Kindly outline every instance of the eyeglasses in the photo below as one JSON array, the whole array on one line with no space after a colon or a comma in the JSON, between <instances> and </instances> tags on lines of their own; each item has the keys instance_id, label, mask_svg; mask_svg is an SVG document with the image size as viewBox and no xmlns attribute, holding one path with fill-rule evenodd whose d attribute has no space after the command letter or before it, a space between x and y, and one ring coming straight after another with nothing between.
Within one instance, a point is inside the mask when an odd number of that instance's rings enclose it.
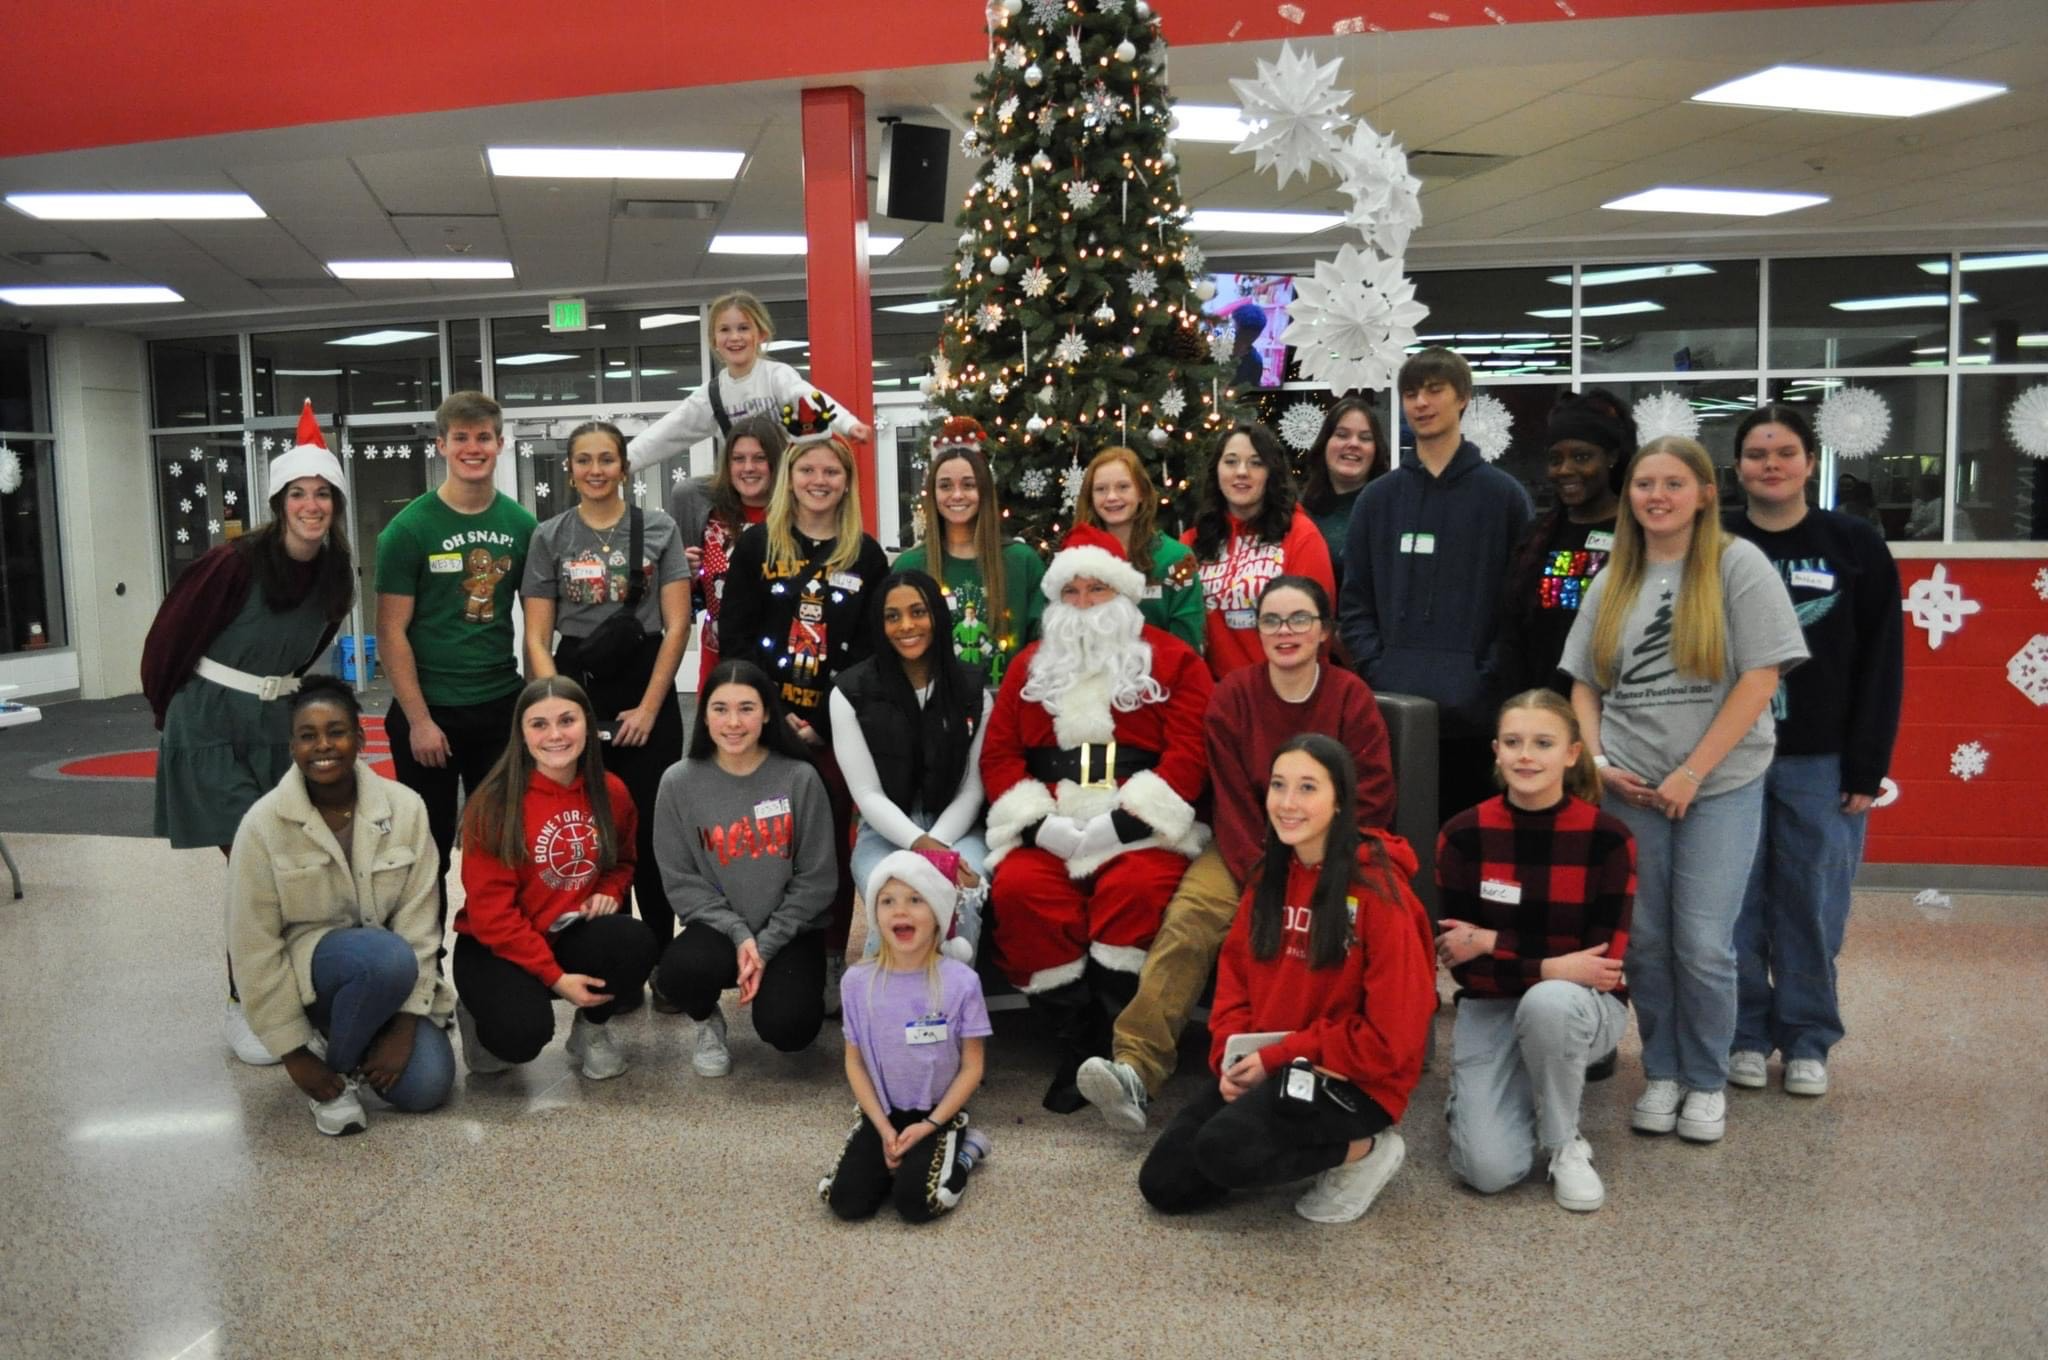
<instances>
[{"instance_id":1,"label":"eyeglasses","mask_svg":"<svg viewBox=\"0 0 2048 1360\"><path fill-rule=\"evenodd\" d=\"M1323 620L1321 615L1305 611L1288 614L1263 613L1258 616L1257 626L1260 633L1275 634L1284 632L1299 633L1306 632Z\"/></svg>"}]
</instances>

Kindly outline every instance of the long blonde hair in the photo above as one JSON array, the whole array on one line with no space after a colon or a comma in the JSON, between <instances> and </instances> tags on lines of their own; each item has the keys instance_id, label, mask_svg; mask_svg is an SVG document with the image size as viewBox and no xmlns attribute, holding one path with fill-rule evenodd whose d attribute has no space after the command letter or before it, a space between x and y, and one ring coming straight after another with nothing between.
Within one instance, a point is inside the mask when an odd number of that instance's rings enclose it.
<instances>
[{"instance_id":1,"label":"long blonde hair","mask_svg":"<svg viewBox=\"0 0 2048 1360\"><path fill-rule=\"evenodd\" d=\"M923 964L928 1002L935 1013L943 1003L943 989L940 973L944 940L935 928ZM887 953L878 940L876 958L861 965L872 969L866 982L871 1006L875 990L887 969ZM912 885L901 879L892 877L884 882L876 895L878 900L870 904L870 919L878 922L880 910L879 896L892 882L917 895L920 901L925 901L922 893ZM936 928L938 916L937 910L927 900L926 905L932 912Z\"/></svg>"},{"instance_id":2,"label":"long blonde hair","mask_svg":"<svg viewBox=\"0 0 2048 1360\"><path fill-rule=\"evenodd\" d=\"M1152 547L1156 532L1159 493L1148 471L1135 451L1125 446L1109 446L1101 450L1086 467L1075 506L1075 523L1105 529L1096 514L1092 500L1095 476L1100 468L1112 463L1121 464L1128 472L1135 486L1138 503L1132 519L1128 556L1131 562L1148 580L1152 579Z\"/></svg>"},{"instance_id":3,"label":"long blonde hair","mask_svg":"<svg viewBox=\"0 0 2048 1360\"><path fill-rule=\"evenodd\" d=\"M765 518L769 564L784 575L799 569L808 558L796 543L793 474L796 464L811 452L827 448L837 457L846 474L846 490L840 505L833 550L824 567L827 574L851 569L861 553L864 535L859 499L858 470L852 447L836 435L819 443L791 448L780 463Z\"/></svg>"},{"instance_id":4,"label":"long blonde hair","mask_svg":"<svg viewBox=\"0 0 2048 1360\"><path fill-rule=\"evenodd\" d=\"M1577 715L1570 702L1548 687L1538 687L1524 691L1508 699L1498 711L1496 722L1496 739L1501 724L1509 713L1518 710L1535 710L1551 715L1563 724L1570 743L1579 746L1579 758L1565 773L1563 783L1567 793L1593 805L1600 804L1602 793L1602 780L1584 741ZM1497 758L1492 776L1497 787L1506 788Z\"/></svg>"},{"instance_id":5,"label":"long blonde hair","mask_svg":"<svg viewBox=\"0 0 2048 1360\"><path fill-rule=\"evenodd\" d=\"M1647 568L1645 540L1633 506L1632 489L1640 465L1648 457L1665 454L1679 459L1700 483L1701 499L1683 564L1672 628L1670 659L1679 673L1712 682L1723 678L1727 662L1727 633L1720 565L1728 538L1719 521L1716 474L1706 448L1693 439L1666 435L1647 442L1629 462L1624 480L1623 513L1618 517L1613 554L1601 574L1606 582L1594 623L1591 652L1595 673L1602 688L1612 688L1618 673L1623 629L1641 591Z\"/></svg>"}]
</instances>

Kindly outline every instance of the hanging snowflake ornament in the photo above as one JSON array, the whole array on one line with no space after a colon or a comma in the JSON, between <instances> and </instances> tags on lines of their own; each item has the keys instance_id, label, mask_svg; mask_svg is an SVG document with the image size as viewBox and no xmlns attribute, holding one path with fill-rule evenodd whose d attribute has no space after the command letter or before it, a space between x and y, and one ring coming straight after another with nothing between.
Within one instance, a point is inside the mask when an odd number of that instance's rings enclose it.
<instances>
[{"instance_id":1,"label":"hanging snowflake ornament","mask_svg":"<svg viewBox=\"0 0 2048 1360\"><path fill-rule=\"evenodd\" d=\"M1948 581L1945 563L1938 563L1929 577L1913 583L1901 605L1902 609L1909 614L1911 625L1927 631L1929 648L1939 649L1947 635L1959 632L1967 616L1981 612L1981 602L1966 598L1958 584Z\"/></svg>"},{"instance_id":2,"label":"hanging snowflake ornament","mask_svg":"<svg viewBox=\"0 0 2048 1360\"><path fill-rule=\"evenodd\" d=\"M2048 567L2044 567L2035 574L2032 581L2032 586L2038 598L2048 603Z\"/></svg>"},{"instance_id":3,"label":"hanging snowflake ornament","mask_svg":"<svg viewBox=\"0 0 2048 1360\"><path fill-rule=\"evenodd\" d=\"M1184 391L1178 385L1166 389L1157 402L1157 407L1160 414L1168 420L1177 420L1186 408L1187 399ZM2048 571L2044 571L2044 575L2048 575Z\"/></svg>"},{"instance_id":4,"label":"hanging snowflake ornament","mask_svg":"<svg viewBox=\"0 0 2048 1360\"><path fill-rule=\"evenodd\" d=\"M1019 71L1025 67L1029 60L1028 54L1021 44L1011 44L1004 52L1003 63L1008 70Z\"/></svg>"},{"instance_id":5,"label":"hanging snowflake ornament","mask_svg":"<svg viewBox=\"0 0 2048 1360\"><path fill-rule=\"evenodd\" d=\"M1078 180L1069 184L1065 191L1071 211L1077 214L1087 211L1096 200L1096 188L1092 181Z\"/></svg>"},{"instance_id":6,"label":"hanging snowflake ornament","mask_svg":"<svg viewBox=\"0 0 2048 1360\"><path fill-rule=\"evenodd\" d=\"M1042 106L1034 117L1041 139L1050 137L1058 118L1058 112L1050 103ZM1035 66L1027 69L1026 75L1027 83L1035 86L1039 82L1030 80L1030 71L1038 69Z\"/></svg>"},{"instance_id":7,"label":"hanging snowflake ornament","mask_svg":"<svg viewBox=\"0 0 2048 1360\"><path fill-rule=\"evenodd\" d=\"M1130 293L1141 299L1151 299L1158 291L1158 276L1150 267L1141 267L1130 274L1128 282Z\"/></svg>"},{"instance_id":8,"label":"hanging snowflake ornament","mask_svg":"<svg viewBox=\"0 0 2048 1360\"><path fill-rule=\"evenodd\" d=\"M1405 149L1389 135L1381 135L1362 120L1353 127L1350 138L1335 150L1330 163L1341 179L1340 188L1352 201L1345 221L1383 253L1395 256L1403 255L1412 232L1421 224L1420 180L1409 172Z\"/></svg>"},{"instance_id":9,"label":"hanging snowflake ornament","mask_svg":"<svg viewBox=\"0 0 2048 1360\"><path fill-rule=\"evenodd\" d=\"M1306 177L1311 167L1329 156L1334 144L1334 132L1346 119L1339 111L1352 94L1333 87L1342 59L1319 65L1307 50L1298 54L1285 42L1277 62L1258 61L1256 79L1233 78L1230 83L1241 101L1244 121L1251 129L1233 151L1254 153L1258 169L1277 169L1282 189L1296 173Z\"/></svg>"},{"instance_id":10,"label":"hanging snowflake ornament","mask_svg":"<svg viewBox=\"0 0 2048 1360\"><path fill-rule=\"evenodd\" d=\"M988 183L993 190L1005 194L1013 194L1016 188L1017 164L1013 157L1005 155L997 158L992 162L988 175Z\"/></svg>"},{"instance_id":11,"label":"hanging snowflake ornament","mask_svg":"<svg viewBox=\"0 0 2048 1360\"><path fill-rule=\"evenodd\" d=\"M1085 479L1085 470L1076 457L1061 476L1062 490L1062 510L1071 510L1077 502Z\"/></svg>"},{"instance_id":12,"label":"hanging snowflake ornament","mask_svg":"<svg viewBox=\"0 0 2048 1360\"><path fill-rule=\"evenodd\" d=\"M1700 431L1700 417L1688 400L1680 394L1666 390L1648 395L1635 403L1631 410L1639 438L1643 444L1660 437L1672 435L1696 440Z\"/></svg>"},{"instance_id":13,"label":"hanging snowflake ornament","mask_svg":"<svg viewBox=\"0 0 2048 1360\"><path fill-rule=\"evenodd\" d=\"M1196 244L1191 242L1182 249L1182 262L1189 275L1194 276L1202 273L1206 260L1205 252Z\"/></svg>"},{"instance_id":14,"label":"hanging snowflake ornament","mask_svg":"<svg viewBox=\"0 0 2048 1360\"><path fill-rule=\"evenodd\" d=\"M1462 418L1462 431L1465 437L1473 442L1487 462L1497 461L1507 450L1512 441L1513 414L1498 398L1486 393L1480 393L1473 396Z\"/></svg>"},{"instance_id":15,"label":"hanging snowflake ornament","mask_svg":"<svg viewBox=\"0 0 2048 1360\"><path fill-rule=\"evenodd\" d=\"M1124 118L1122 100L1103 83L1097 80L1084 97L1083 110L1083 121L1085 126L1106 128L1121 123Z\"/></svg>"},{"instance_id":16,"label":"hanging snowflake ornament","mask_svg":"<svg viewBox=\"0 0 2048 1360\"><path fill-rule=\"evenodd\" d=\"M1031 468L1022 473L1018 482L1019 489L1027 499L1037 499L1045 496L1050 484L1050 475L1044 468Z\"/></svg>"},{"instance_id":17,"label":"hanging snowflake ornament","mask_svg":"<svg viewBox=\"0 0 2048 1360\"><path fill-rule=\"evenodd\" d=\"M1082 64L1084 59L1079 29L1075 28L1069 32L1065 45L1065 51L1068 62L1078 66Z\"/></svg>"},{"instance_id":18,"label":"hanging snowflake ornament","mask_svg":"<svg viewBox=\"0 0 2048 1360\"><path fill-rule=\"evenodd\" d=\"M1415 342L1415 326L1429 311L1414 299L1414 285L1403 276L1400 258L1383 259L1346 243L1331 261L1316 261L1312 277L1296 279L1296 299L1290 308L1291 321L1279 339L1296 349L1302 378L1326 384L1334 392L1381 389L1392 385L1410 345Z\"/></svg>"},{"instance_id":19,"label":"hanging snowflake ornament","mask_svg":"<svg viewBox=\"0 0 2048 1360\"><path fill-rule=\"evenodd\" d=\"M1276 431L1288 445L1299 452L1308 453L1320 431L1324 418L1321 408L1311 401L1301 400L1293 403L1281 414Z\"/></svg>"},{"instance_id":20,"label":"hanging snowflake ornament","mask_svg":"<svg viewBox=\"0 0 2048 1360\"><path fill-rule=\"evenodd\" d=\"M187 543L191 540L189 530L183 527L179 527L175 533L176 541L182 544Z\"/></svg>"},{"instance_id":21,"label":"hanging snowflake ornament","mask_svg":"<svg viewBox=\"0 0 2048 1360\"><path fill-rule=\"evenodd\" d=\"M998 120L1006 125L1014 121L1020 106L1020 101L1019 97L1012 95L1003 100L998 106L997 111Z\"/></svg>"},{"instance_id":22,"label":"hanging snowflake ornament","mask_svg":"<svg viewBox=\"0 0 2048 1360\"><path fill-rule=\"evenodd\" d=\"M19 489L22 483L24 474L20 454L0 442L0 494L11 494Z\"/></svg>"},{"instance_id":23,"label":"hanging snowflake ornament","mask_svg":"<svg viewBox=\"0 0 2048 1360\"><path fill-rule=\"evenodd\" d=\"M1103 15L1113 17L1121 14L1124 7L1124 0L1097 0L1096 8Z\"/></svg>"},{"instance_id":24,"label":"hanging snowflake ornament","mask_svg":"<svg viewBox=\"0 0 2048 1360\"><path fill-rule=\"evenodd\" d=\"M1834 391L1821 405L1815 422L1816 432L1823 445L1833 448L1840 457L1853 459L1866 457L1882 449L1891 426L1891 411L1883 397L1871 389L1846 385Z\"/></svg>"},{"instance_id":25,"label":"hanging snowflake ornament","mask_svg":"<svg viewBox=\"0 0 2048 1360\"><path fill-rule=\"evenodd\" d=\"M950 360L945 354L939 353L934 356L931 362L931 373L935 385L942 390L949 386L952 378L952 368Z\"/></svg>"},{"instance_id":26,"label":"hanging snowflake ornament","mask_svg":"<svg viewBox=\"0 0 2048 1360\"><path fill-rule=\"evenodd\" d=\"M1087 341L1076 330L1071 328L1055 345L1053 351L1054 362L1065 365L1077 365L1086 358L1088 351Z\"/></svg>"},{"instance_id":27,"label":"hanging snowflake ornament","mask_svg":"<svg viewBox=\"0 0 2048 1360\"><path fill-rule=\"evenodd\" d=\"M1020 289L1026 297L1033 299L1042 298L1051 288L1051 279L1046 270L1036 263L1024 270L1018 281Z\"/></svg>"},{"instance_id":28,"label":"hanging snowflake ornament","mask_svg":"<svg viewBox=\"0 0 2048 1360\"><path fill-rule=\"evenodd\" d=\"M2007 674L2008 682L2037 707L2048 704L2048 634L2036 634L2008 660Z\"/></svg>"},{"instance_id":29,"label":"hanging snowflake ornament","mask_svg":"<svg viewBox=\"0 0 2048 1360\"><path fill-rule=\"evenodd\" d=\"M995 302L984 303L977 313L977 325L982 332L991 333L998 331L1003 324L1004 316L1001 306Z\"/></svg>"},{"instance_id":30,"label":"hanging snowflake ornament","mask_svg":"<svg viewBox=\"0 0 2048 1360\"><path fill-rule=\"evenodd\" d=\"M2019 394L2007 411L2006 428L2011 442L2024 454L2038 460L2048 460L2048 384L2037 384Z\"/></svg>"},{"instance_id":31,"label":"hanging snowflake ornament","mask_svg":"<svg viewBox=\"0 0 2048 1360\"><path fill-rule=\"evenodd\" d=\"M1234 346L1234 338L1229 327L1222 327L1209 332L1207 339L1212 363L1221 364L1229 364Z\"/></svg>"},{"instance_id":32,"label":"hanging snowflake ornament","mask_svg":"<svg viewBox=\"0 0 2048 1360\"><path fill-rule=\"evenodd\" d=\"M1967 782L1986 773L1989 752L1980 742L1972 741L1957 746L1951 754L1949 769L1951 775Z\"/></svg>"},{"instance_id":33,"label":"hanging snowflake ornament","mask_svg":"<svg viewBox=\"0 0 2048 1360\"><path fill-rule=\"evenodd\" d=\"M955 268L957 276L964 280L970 277L973 271L973 261L971 256L963 255L956 261Z\"/></svg>"}]
</instances>

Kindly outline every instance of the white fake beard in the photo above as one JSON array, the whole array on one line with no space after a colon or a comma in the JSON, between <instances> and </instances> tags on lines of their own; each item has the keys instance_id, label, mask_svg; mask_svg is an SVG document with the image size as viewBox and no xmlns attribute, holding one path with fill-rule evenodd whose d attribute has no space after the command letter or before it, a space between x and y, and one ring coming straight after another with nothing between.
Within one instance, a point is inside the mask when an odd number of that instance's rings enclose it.
<instances>
[{"instance_id":1,"label":"white fake beard","mask_svg":"<svg viewBox=\"0 0 2048 1360\"><path fill-rule=\"evenodd\" d=\"M1020 697L1058 716L1067 699L1106 694L1110 705L1123 713L1167 698L1166 692L1151 675L1152 647L1142 639L1143 618L1136 603L1122 596L1084 610L1058 601L1048 605L1041 620L1041 639Z\"/></svg>"}]
</instances>

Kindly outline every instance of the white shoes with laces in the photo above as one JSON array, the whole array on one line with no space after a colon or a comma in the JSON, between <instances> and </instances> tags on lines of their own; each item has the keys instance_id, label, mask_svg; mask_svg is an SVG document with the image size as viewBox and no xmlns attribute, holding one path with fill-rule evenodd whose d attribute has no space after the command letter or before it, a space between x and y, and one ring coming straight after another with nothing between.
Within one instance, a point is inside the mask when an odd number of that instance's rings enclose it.
<instances>
[{"instance_id":1,"label":"white shoes with laces","mask_svg":"<svg viewBox=\"0 0 2048 1360\"><path fill-rule=\"evenodd\" d=\"M1562 1208L1574 1212L1593 1212L1603 1207L1605 1195L1604 1185L1592 1164L1592 1149L1583 1137L1575 1136L1572 1140L1556 1150L1550 1160L1548 1170L1555 1200Z\"/></svg>"},{"instance_id":2,"label":"white shoes with laces","mask_svg":"<svg viewBox=\"0 0 2048 1360\"><path fill-rule=\"evenodd\" d=\"M727 1035L727 1023L721 1010L715 1009L710 1017L697 1023L692 1064L693 1070L701 1077L714 1078L726 1076L730 1071L731 1061Z\"/></svg>"},{"instance_id":3,"label":"white shoes with laces","mask_svg":"<svg viewBox=\"0 0 2048 1360\"><path fill-rule=\"evenodd\" d=\"M591 1023L580 1009L572 1022L570 1034L565 1046L567 1053L578 1061L583 1076L592 1080L604 1080L617 1077L628 1070L628 1063L607 1026Z\"/></svg>"}]
</instances>

